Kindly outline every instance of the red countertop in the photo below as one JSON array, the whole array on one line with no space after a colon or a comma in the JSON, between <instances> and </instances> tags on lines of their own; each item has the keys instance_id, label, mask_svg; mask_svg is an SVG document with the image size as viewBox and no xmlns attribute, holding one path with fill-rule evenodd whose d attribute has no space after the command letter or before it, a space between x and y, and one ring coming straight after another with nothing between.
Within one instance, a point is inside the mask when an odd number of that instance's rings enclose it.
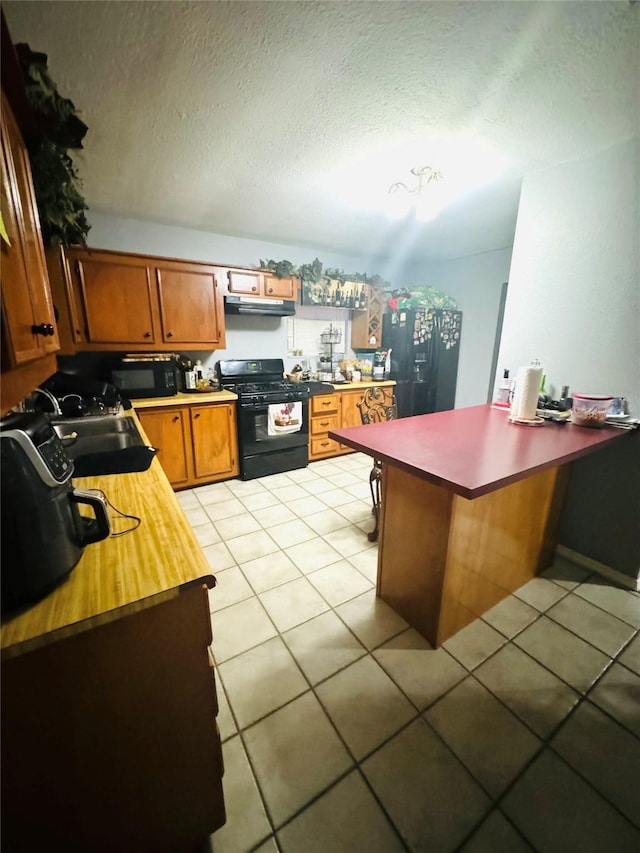
<instances>
[{"instance_id":1,"label":"red countertop","mask_svg":"<svg viewBox=\"0 0 640 853\"><path fill-rule=\"evenodd\" d=\"M449 488L455 493L467 498L479 497L542 470L562 464L593 452L614 440L620 440L629 432L613 428L591 429L568 423L545 422L537 427L509 423L507 412L492 408L489 404L385 422L329 431L329 437L355 449L402 468L418 476Z\"/></svg>"}]
</instances>

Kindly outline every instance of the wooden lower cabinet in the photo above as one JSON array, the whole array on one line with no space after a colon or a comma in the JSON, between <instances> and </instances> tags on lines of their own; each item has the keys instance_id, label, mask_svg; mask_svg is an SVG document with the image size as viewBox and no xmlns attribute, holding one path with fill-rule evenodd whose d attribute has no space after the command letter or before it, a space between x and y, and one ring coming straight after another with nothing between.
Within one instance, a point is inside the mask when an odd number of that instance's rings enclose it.
<instances>
[{"instance_id":1,"label":"wooden lower cabinet","mask_svg":"<svg viewBox=\"0 0 640 853\"><path fill-rule=\"evenodd\" d=\"M2 661L2 735L3 849L14 851L66 850L99 853L120 850L154 853L192 850L225 822L220 741L215 718L218 710L214 677L208 649L212 639L207 586L196 580L190 587L172 589L157 605L143 600L143 609L132 605L111 613L109 622L84 629L81 622L72 635Z\"/></svg>"},{"instance_id":2,"label":"wooden lower cabinet","mask_svg":"<svg viewBox=\"0 0 640 853\"><path fill-rule=\"evenodd\" d=\"M310 438L309 457L311 461L353 452L353 449L328 437L328 431L337 428L344 428L361 425L361 419L358 404L362 399L367 386L363 388L335 391L331 394L314 396L310 400ZM384 393L390 405L393 395L393 386L383 386Z\"/></svg>"},{"instance_id":3,"label":"wooden lower cabinet","mask_svg":"<svg viewBox=\"0 0 640 853\"><path fill-rule=\"evenodd\" d=\"M234 477L239 473L235 403L211 403L198 405L165 406L138 410L137 415L151 444L158 448L158 458L172 486L177 489Z\"/></svg>"}]
</instances>

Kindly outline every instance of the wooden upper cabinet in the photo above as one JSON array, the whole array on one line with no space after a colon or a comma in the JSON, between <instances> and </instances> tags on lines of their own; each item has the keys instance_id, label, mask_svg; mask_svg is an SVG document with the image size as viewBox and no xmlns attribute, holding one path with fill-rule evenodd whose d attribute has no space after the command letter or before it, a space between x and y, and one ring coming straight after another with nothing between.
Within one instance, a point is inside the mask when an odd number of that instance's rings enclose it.
<instances>
[{"instance_id":1,"label":"wooden upper cabinet","mask_svg":"<svg viewBox=\"0 0 640 853\"><path fill-rule=\"evenodd\" d=\"M162 335L163 343L178 345L198 343L208 347L224 347L224 336L221 332L215 272L205 269L201 270L173 267L157 267L155 271L159 295Z\"/></svg>"},{"instance_id":2,"label":"wooden upper cabinet","mask_svg":"<svg viewBox=\"0 0 640 853\"><path fill-rule=\"evenodd\" d=\"M233 294L259 297L264 298L295 300L297 295L297 279L293 277L280 278L270 273L258 270L229 270L227 276L227 288L229 293Z\"/></svg>"},{"instance_id":3,"label":"wooden upper cabinet","mask_svg":"<svg viewBox=\"0 0 640 853\"><path fill-rule=\"evenodd\" d=\"M140 351L169 351L177 348L201 350L224 348L225 344L223 302L217 279L219 274L215 267L204 264L108 251L73 248L64 250L61 257L48 257L56 292L60 292L66 314L62 326L70 331L65 337L76 350L130 349Z\"/></svg>"},{"instance_id":4,"label":"wooden upper cabinet","mask_svg":"<svg viewBox=\"0 0 640 853\"><path fill-rule=\"evenodd\" d=\"M55 353L59 348L59 344L46 266L28 154L7 99L2 93L1 143L2 149L2 186L1 201L2 217L9 242L0 237L2 257L3 369L14 368Z\"/></svg>"},{"instance_id":5,"label":"wooden upper cabinet","mask_svg":"<svg viewBox=\"0 0 640 853\"><path fill-rule=\"evenodd\" d=\"M144 264L130 263L99 253L76 259L76 270L79 277L86 320L87 341L94 343L125 344L143 344L157 341L153 319L151 284L148 268Z\"/></svg>"}]
</instances>

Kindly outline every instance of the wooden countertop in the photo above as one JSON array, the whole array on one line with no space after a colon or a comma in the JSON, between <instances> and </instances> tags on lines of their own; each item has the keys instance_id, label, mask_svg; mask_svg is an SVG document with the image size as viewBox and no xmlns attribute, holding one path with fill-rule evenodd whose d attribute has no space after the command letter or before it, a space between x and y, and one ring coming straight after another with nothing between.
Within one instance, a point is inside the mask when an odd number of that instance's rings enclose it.
<instances>
[{"instance_id":1,"label":"wooden countertop","mask_svg":"<svg viewBox=\"0 0 640 853\"><path fill-rule=\"evenodd\" d=\"M234 401L238 399L237 395L231 392L224 390L219 391L186 393L182 392L168 397L156 397L135 399L131 401L134 409L140 409L182 405L196 405L205 403L228 402Z\"/></svg>"},{"instance_id":2,"label":"wooden countertop","mask_svg":"<svg viewBox=\"0 0 640 853\"><path fill-rule=\"evenodd\" d=\"M565 463L590 453L609 442L622 439L628 432L611 428L591 429L569 424L546 422L538 427L509 423L506 412L484 405L386 422L329 431L329 437L358 450L404 469L413 474L445 487L466 498L475 498L522 479L536 472Z\"/></svg>"},{"instance_id":3,"label":"wooden countertop","mask_svg":"<svg viewBox=\"0 0 640 853\"><path fill-rule=\"evenodd\" d=\"M85 489L102 489L111 503L122 512L140 517L143 521L136 530L86 546L81 559L65 581L41 601L4 616L2 620L1 645L3 657L12 656L71 634L85 630L178 594L180 585L200 582L212 588L215 584L212 571L156 457L146 472L73 479L73 485ZM112 532L125 530L134 523L131 519L122 518L110 509Z\"/></svg>"},{"instance_id":4,"label":"wooden countertop","mask_svg":"<svg viewBox=\"0 0 640 853\"><path fill-rule=\"evenodd\" d=\"M371 387L391 387L396 385L396 380L388 380L376 381L370 380L368 381L337 383L326 383L332 385L336 391L361 390L365 390Z\"/></svg>"}]
</instances>

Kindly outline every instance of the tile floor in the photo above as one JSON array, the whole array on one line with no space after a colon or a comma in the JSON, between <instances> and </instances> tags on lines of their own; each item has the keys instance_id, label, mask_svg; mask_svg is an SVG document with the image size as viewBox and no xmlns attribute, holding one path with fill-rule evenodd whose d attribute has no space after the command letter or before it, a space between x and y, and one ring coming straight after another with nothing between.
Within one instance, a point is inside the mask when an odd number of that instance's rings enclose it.
<instances>
[{"instance_id":1,"label":"tile floor","mask_svg":"<svg viewBox=\"0 0 640 853\"><path fill-rule=\"evenodd\" d=\"M218 586L210 595L225 769L224 786L229 821L210 839L214 853L334 853L412 851L509 851L639 851L640 843L640 594L616 588L562 560L435 651L375 594L377 548L365 538L372 525L368 486L369 459L359 454L311 464L307 469L245 482L233 480L180 493L180 501L217 576Z\"/></svg>"}]
</instances>

